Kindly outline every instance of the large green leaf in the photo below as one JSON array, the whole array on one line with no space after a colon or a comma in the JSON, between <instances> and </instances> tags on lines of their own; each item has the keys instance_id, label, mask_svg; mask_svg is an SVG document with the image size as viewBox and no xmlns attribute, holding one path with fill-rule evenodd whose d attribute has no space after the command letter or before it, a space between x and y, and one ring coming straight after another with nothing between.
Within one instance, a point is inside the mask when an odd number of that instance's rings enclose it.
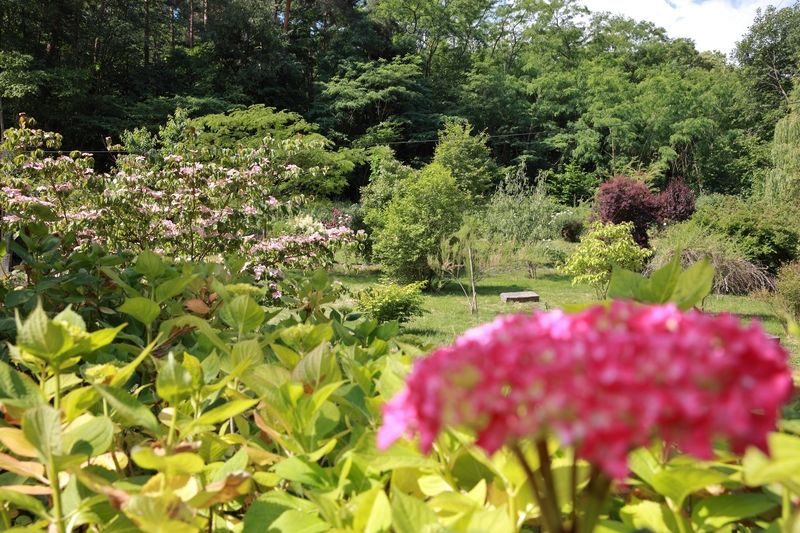
<instances>
[{"instance_id":1,"label":"large green leaf","mask_svg":"<svg viewBox=\"0 0 800 533\"><path fill-rule=\"evenodd\" d=\"M16 317L17 327L17 346L29 353L46 361L53 363L57 362L60 353L72 346L73 342L64 327L51 321L47 316L40 303L23 322L17 313Z\"/></svg>"},{"instance_id":2,"label":"large green leaf","mask_svg":"<svg viewBox=\"0 0 800 533\"><path fill-rule=\"evenodd\" d=\"M159 435L161 432L161 428L154 414L144 405L126 391L119 388L102 385L95 385L95 389L111 408L115 410L118 417L123 421L126 426L139 426L144 428L154 435Z\"/></svg>"},{"instance_id":3,"label":"large green leaf","mask_svg":"<svg viewBox=\"0 0 800 533\"><path fill-rule=\"evenodd\" d=\"M151 282L163 274L166 270L166 266L161 258L156 254L148 250L145 250L138 255L136 259L133 267L136 272L143 275Z\"/></svg>"},{"instance_id":4,"label":"large green leaf","mask_svg":"<svg viewBox=\"0 0 800 533\"><path fill-rule=\"evenodd\" d=\"M192 377L188 370L178 363L171 351L166 361L159 371L156 381L156 391L158 395L169 403L173 404L188 396L192 390Z\"/></svg>"},{"instance_id":5,"label":"large green leaf","mask_svg":"<svg viewBox=\"0 0 800 533\"><path fill-rule=\"evenodd\" d=\"M205 466L203 459L199 455L188 452L183 452L172 455L165 455L162 450L156 451L149 447L140 446L133 449L131 453L131 457L141 468L159 471L169 476L174 475L195 474L201 472Z\"/></svg>"},{"instance_id":6,"label":"large green leaf","mask_svg":"<svg viewBox=\"0 0 800 533\"><path fill-rule=\"evenodd\" d=\"M258 403L258 400L233 400L204 413L187 427L185 431L188 432L197 427L214 425L227 420L244 412Z\"/></svg>"},{"instance_id":7,"label":"large green leaf","mask_svg":"<svg viewBox=\"0 0 800 533\"><path fill-rule=\"evenodd\" d=\"M64 452L71 455L80 455L88 457L93 457L106 452L112 444L114 429L112 421L107 416L95 416L84 414L73 421L64 431L62 437L62 447Z\"/></svg>"},{"instance_id":8,"label":"large green leaf","mask_svg":"<svg viewBox=\"0 0 800 533\"><path fill-rule=\"evenodd\" d=\"M686 310L695 306L701 302L711 291L713 287L713 281L715 272L713 266L707 258L697 262L682 273L675 288L672 299L681 309Z\"/></svg>"},{"instance_id":9,"label":"large green leaf","mask_svg":"<svg viewBox=\"0 0 800 533\"><path fill-rule=\"evenodd\" d=\"M232 300L224 305L220 313L222 320L228 325L237 329L240 333L252 331L259 327L264 321L266 317L262 308L249 295L243 294L236 297Z\"/></svg>"},{"instance_id":10,"label":"large green leaf","mask_svg":"<svg viewBox=\"0 0 800 533\"><path fill-rule=\"evenodd\" d=\"M169 299L182 293L187 286L196 277L192 276L180 276L163 282L156 287L154 293L154 298L156 302L161 303Z\"/></svg>"},{"instance_id":11,"label":"large green leaf","mask_svg":"<svg viewBox=\"0 0 800 533\"><path fill-rule=\"evenodd\" d=\"M44 398L38 386L27 375L17 371L3 361L0 361L0 405L9 405L22 408L27 407L31 407L44 403Z\"/></svg>"},{"instance_id":12,"label":"large green leaf","mask_svg":"<svg viewBox=\"0 0 800 533\"><path fill-rule=\"evenodd\" d=\"M41 502L37 498L11 490L0 487L0 502L6 502L11 504L18 509L27 511L42 518L44 518L48 516L47 510Z\"/></svg>"},{"instance_id":13,"label":"large green leaf","mask_svg":"<svg viewBox=\"0 0 800 533\"><path fill-rule=\"evenodd\" d=\"M652 486L661 494L671 499L679 508L687 496L706 487L724 482L729 476L719 471L707 468L678 467L661 470L652 476Z\"/></svg>"},{"instance_id":14,"label":"large green leaf","mask_svg":"<svg viewBox=\"0 0 800 533\"><path fill-rule=\"evenodd\" d=\"M744 493L740 494L727 494L704 499L695 504L691 518L697 527L709 531L715 531L727 524L760 515L777 507L780 503L774 498L762 493Z\"/></svg>"},{"instance_id":15,"label":"large green leaf","mask_svg":"<svg viewBox=\"0 0 800 533\"><path fill-rule=\"evenodd\" d=\"M128 314L146 326L151 325L154 320L159 316L161 309L157 303L149 299L142 297L136 297L132 298L127 298L123 304L116 310Z\"/></svg>"},{"instance_id":16,"label":"large green leaf","mask_svg":"<svg viewBox=\"0 0 800 533\"><path fill-rule=\"evenodd\" d=\"M34 407L25 412L22 421L22 429L25 437L37 451L43 461L50 462L54 456L62 454L62 430L59 412L49 405L45 404Z\"/></svg>"},{"instance_id":17,"label":"large green leaf","mask_svg":"<svg viewBox=\"0 0 800 533\"><path fill-rule=\"evenodd\" d=\"M353 529L356 531L361 531L365 533L380 533L389 531L392 525L391 506L389 500L384 491L383 487L375 487L369 491L358 495L352 502L354 510L353 517Z\"/></svg>"},{"instance_id":18,"label":"large green leaf","mask_svg":"<svg viewBox=\"0 0 800 533\"><path fill-rule=\"evenodd\" d=\"M317 488L322 488L331 487L332 481L322 468L317 464L297 456L293 456L278 463L273 469L275 473L284 479Z\"/></svg>"},{"instance_id":19,"label":"large green leaf","mask_svg":"<svg viewBox=\"0 0 800 533\"><path fill-rule=\"evenodd\" d=\"M393 529L397 533L418 533L426 530L438 524L438 519L434 511L430 508L422 501L416 498L409 496L398 490L393 489L392 493L391 512Z\"/></svg>"}]
</instances>

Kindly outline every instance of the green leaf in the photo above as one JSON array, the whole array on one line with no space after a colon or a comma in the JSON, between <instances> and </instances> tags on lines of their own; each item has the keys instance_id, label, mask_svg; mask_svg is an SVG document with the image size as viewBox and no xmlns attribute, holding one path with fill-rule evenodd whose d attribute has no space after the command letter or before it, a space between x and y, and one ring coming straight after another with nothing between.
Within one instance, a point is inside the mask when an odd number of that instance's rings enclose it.
<instances>
[{"instance_id":1,"label":"green leaf","mask_svg":"<svg viewBox=\"0 0 800 533\"><path fill-rule=\"evenodd\" d=\"M331 530L331 526L316 515L294 510L287 510L271 523L267 532L270 533L320 533Z\"/></svg>"},{"instance_id":2,"label":"green leaf","mask_svg":"<svg viewBox=\"0 0 800 533\"><path fill-rule=\"evenodd\" d=\"M249 460L247 452L245 447L242 447L216 471L214 473L211 479L211 482L223 481L228 475L244 471L246 470Z\"/></svg>"},{"instance_id":3,"label":"green leaf","mask_svg":"<svg viewBox=\"0 0 800 533\"><path fill-rule=\"evenodd\" d=\"M154 435L159 435L161 432L161 428L154 414L144 405L126 391L119 388L102 385L94 385L95 389L116 413L126 426L139 426L144 428Z\"/></svg>"},{"instance_id":4,"label":"green leaf","mask_svg":"<svg viewBox=\"0 0 800 533\"><path fill-rule=\"evenodd\" d=\"M294 456L280 462L273 467L273 471L282 478L291 481L317 488L327 488L332 486L332 482L329 477L319 465L301 457Z\"/></svg>"},{"instance_id":5,"label":"green leaf","mask_svg":"<svg viewBox=\"0 0 800 533\"><path fill-rule=\"evenodd\" d=\"M713 469L685 467L678 467L661 470L652 477L652 486L661 494L671 499L679 508L687 496L708 486L718 484L728 479L728 475Z\"/></svg>"},{"instance_id":6,"label":"green leaf","mask_svg":"<svg viewBox=\"0 0 800 533\"><path fill-rule=\"evenodd\" d=\"M35 308L24 322L16 314L17 330L17 346L37 357L52 363L57 361L57 356L64 350L72 345L72 340L62 326L52 322L47 316L39 302Z\"/></svg>"},{"instance_id":7,"label":"green leaf","mask_svg":"<svg viewBox=\"0 0 800 533\"><path fill-rule=\"evenodd\" d=\"M172 455L162 455L160 448L158 453L149 447L140 446L133 449L131 453L131 457L138 466L145 469L161 472L168 476L177 475L197 474L203 470L205 466L203 459L199 455L188 452L183 452Z\"/></svg>"},{"instance_id":8,"label":"green leaf","mask_svg":"<svg viewBox=\"0 0 800 533\"><path fill-rule=\"evenodd\" d=\"M49 462L57 455L62 454L62 432L60 416L59 412L49 405L45 404L27 410L22 419L22 429L25 437L38 452L41 460Z\"/></svg>"},{"instance_id":9,"label":"green leaf","mask_svg":"<svg viewBox=\"0 0 800 533\"><path fill-rule=\"evenodd\" d=\"M353 517L353 529L356 531L361 531L365 533L377 533L388 532L392 526L391 506L388 498L382 487L376 487L365 493L359 494L353 501L354 514Z\"/></svg>"},{"instance_id":10,"label":"green leaf","mask_svg":"<svg viewBox=\"0 0 800 533\"><path fill-rule=\"evenodd\" d=\"M708 258L702 260L697 262L681 274L674 291L672 299L680 309L685 310L690 309L700 303L711 291L713 287L714 269Z\"/></svg>"},{"instance_id":11,"label":"green leaf","mask_svg":"<svg viewBox=\"0 0 800 533\"><path fill-rule=\"evenodd\" d=\"M101 267L100 271L105 275L119 287L123 289L123 290L127 296L132 298L141 296L141 293L128 284L123 281L119 276L116 270L109 267Z\"/></svg>"},{"instance_id":12,"label":"green leaf","mask_svg":"<svg viewBox=\"0 0 800 533\"><path fill-rule=\"evenodd\" d=\"M240 333L254 330L260 326L266 318L263 309L248 295L244 294L236 297L225 305L220 315L223 321L230 326L238 329Z\"/></svg>"},{"instance_id":13,"label":"green leaf","mask_svg":"<svg viewBox=\"0 0 800 533\"><path fill-rule=\"evenodd\" d=\"M156 345L159 339L157 338L143 349L135 359L120 369L112 379L109 385L117 387L126 384L138 367L149 354Z\"/></svg>"},{"instance_id":14,"label":"green leaf","mask_svg":"<svg viewBox=\"0 0 800 533\"><path fill-rule=\"evenodd\" d=\"M653 479L657 473L661 471L663 468L656 457L650 449L642 447L635 450L629 454L628 460L631 471L638 476L649 485L653 485Z\"/></svg>"},{"instance_id":15,"label":"green leaf","mask_svg":"<svg viewBox=\"0 0 800 533\"><path fill-rule=\"evenodd\" d=\"M85 322L81 316L73 311L72 312L71 305L65 309L53 318L53 322L61 322L70 326L76 327L79 331L84 332L87 330Z\"/></svg>"},{"instance_id":16,"label":"green leaf","mask_svg":"<svg viewBox=\"0 0 800 533\"><path fill-rule=\"evenodd\" d=\"M174 354L170 352L166 361L159 371L156 381L156 391L159 396L171 404L176 403L191 393L192 389L192 381L191 374L175 359Z\"/></svg>"},{"instance_id":17,"label":"green leaf","mask_svg":"<svg viewBox=\"0 0 800 533\"><path fill-rule=\"evenodd\" d=\"M216 330L203 318L192 315L184 315L177 318L163 321L159 329L162 334L167 334L175 328L188 326L194 328L199 333L205 337L221 352L225 354L230 352L228 345L220 338Z\"/></svg>"},{"instance_id":18,"label":"green leaf","mask_svg":"<svg viewBox=\"0 0 800 533\"><path fill-rule=\"evenodd\" d=\"M27 375L17 371L3 361L0 361L0 405L11 405L17 407L31 407L44 403L44 398L38 386Z\"/></svg>"},{"instance_id":19,"label":"green leaf","mask_svg":"<svg viewBox=\"0 0 800 533\"><path fill-rule=\"evenodd\" d=\"M86 341L86 352L92 352L108 345L113 342L119 332L126 327L127 324L123 324L114 328L106 328L95 331L89 334L88 338Z\"/></svg>"},{"instance_id":20,"label":"green leaf","mask_svg":"<svg viewBox=\"0 0 800 533\"><path fill-rule=\"evenodd\" d=\"M407 495L397 489L393 489L392 493L391 512L393 529L397 533L419 533L427 528L438 524L438 519L434 511L427 506L423 501Z\"/></svg>"},{"instance_id":21,"label":"green leaf","mask_svg":"<svg viewBox=\"0 0 800 533\"><path fill-rule=\"evenodd\" d=\"M148 250L145 250L138 255L135 261L133 269L138 273L146 277L149 281L153 281L164 273L166 269L166 266L160 256Z\"/></svg>"},{"instance_id":22,"label":"green leaf","mask_svg":"<svg viewBox=\"0 0 800 533\"><path fill-rule=\"evenodd\" d=\"M258 400L236 400L225 403L221 406L204 413L197 419L191 422L185 431L188 432L198 427L205 426L210 426L227 420L244 412L258 403Z\"/></svg>"},{"instance_id":23,"label":"green leaf","mask_svg":"<svg viewBox=\"0 0 800 533\"><path fill-rule=\"evenodd\" d=\"M654 532L669 532L680 531L674 517L669 509L666 505L651 501L641 501L626 505L620 509L619 513L624 523L637 529L648 529Z\"/></svg>"},{"instance_id":24,"label":"green leaf","mask_svg":"<svg viewBox=\"0 0 800 533\"><path fill-rule=\"evenodd\" d=\"M93 457L106 452L112 444L114 429L112 421L107 416L95 416L84 414L73 421L62 434L62 446L65 453L72 455L80 455L88 457Z\"/></svg>"},{"instance_id":25,"label":"green leaf","mask_svg":"<svg viewBox=\"0 0 800 533\"><path fill-rule=\"evenodd\" d=\"M195 276L181 276L163 282L156 287L154 293L154 299L159 303L178 295L182 293L188 284L191 283Z\"/></svg>"},{"instance_id":26,"label":"green leaf","mask_svg":"<svg viewBox=\"0 0 800 533\"><path fill-rule=\"evenodd\" d=\"M0 502L6 502L11 504L18 509L27 511L42 518L46 518L48 514L46 509L39 499L31 496L0 487Z\"/></svg>"},{"instance_id":27,"label":"green leaf","mask_svg":"<svg viewBox=\"0 0 800 533\"><path fill-rule=\"evenodd\" d=\"M155 319L159 316L161 310L158 304L149 299L142 297L136 297L134 298L127 298L125 301L117 310L131 316L146 326L150 326Z\"/></svg>"},{"instance_id":28,"label":"green leaf","mask_svg":"<svg viewBox=\"0 0 800 533\"><path fill-rule=\"evenodd\" d=\"M712 530L716 530L730 523L757 516L777 507L779 503L774 498L762 493L743 493L741 494L727 494L704 499L695 504L692 515L692 519L696 526Z\"/></svg>"},{"instance_id":29,"label":"green leaf","mask_svg":"<svg viewBox=\"0 0 800 533\"><path fill-rule=\"evenodd\" d=\"M629 299L638 300L641 288L647 279L641 275L632 271L614 266L612 273L607 294L609 298L620 299Z\"/></svg>"},{"instance_id":30,"label":"green leaf","mask_svg":"<svg viewBox=\"0 0 800 533\"><path fill-rule=\"evenodd\" d=\"M303 357L292 371L292 379L301 383L311 384L317 386L321 384L332 380L336 380L340 377L340 373L337 361L327 342L323 342Z\"/></svg>"}]
</instances>

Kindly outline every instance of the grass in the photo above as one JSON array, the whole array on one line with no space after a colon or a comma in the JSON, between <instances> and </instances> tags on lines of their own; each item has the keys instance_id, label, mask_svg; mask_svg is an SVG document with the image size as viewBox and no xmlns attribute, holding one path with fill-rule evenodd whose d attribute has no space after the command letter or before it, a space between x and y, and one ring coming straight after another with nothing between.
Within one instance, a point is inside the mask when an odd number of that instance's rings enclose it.
<instances>
[{"instance_id":1,"label":"grass","mask_svg":"<svg viewBox=\"0 0 800 533\"><path fill-rule=\"evenodd\" d=\"M457 285L451 284L441 291L424 294L424 306L429 312L404 324L402 330L404 334L416 336L423 342L438 346L448 344L467 329L489 321L502 314L527 312L535 308L544 309L560 308L567 305L589 303L595 299L593 290L588 286L572 286L570 277L559 274L551 270L542 269L535 280L520 272L511 272L489 276L478 282L478 312L475 316L469 313L465 296ZM712 312L732 312L746 320L759 319L770 334L781 336L782 341L792 354L792 363L795 368L800 367L800 344L793 339L787 339L782 324L771 305L764 300L750 297L719 295L711 295L701 304L704 310ZM355 292L377 282L381 275L374 271L355 273L338 273L334 276L351 290ZM540 295L540 302L536 304L501 303L499 296L501 292L532 290Z\"/></svg>"}]
</instances>

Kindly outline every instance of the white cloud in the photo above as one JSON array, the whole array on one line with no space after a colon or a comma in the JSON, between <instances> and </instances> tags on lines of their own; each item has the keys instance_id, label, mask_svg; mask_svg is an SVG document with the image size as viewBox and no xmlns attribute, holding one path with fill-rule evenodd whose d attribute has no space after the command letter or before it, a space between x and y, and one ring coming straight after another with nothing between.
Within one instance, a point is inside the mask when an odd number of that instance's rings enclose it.
<instances>
[{"instance_id":1,"label":"white cloud","mask_svg":"<svg viewBox=\"0 0 800 533\"><path fill-rule=\"evenodd\" d=\"M764 8L771 4L780 4L780 0L580 0L583 5L596 12L606 11L617 14L621 14L637 20L646 20L665 28L671 37L686 37L694 40L698 49L702 51L717 50L727 54L731 52L752 23L758 8Z\"/></svg>"}]
</instances>

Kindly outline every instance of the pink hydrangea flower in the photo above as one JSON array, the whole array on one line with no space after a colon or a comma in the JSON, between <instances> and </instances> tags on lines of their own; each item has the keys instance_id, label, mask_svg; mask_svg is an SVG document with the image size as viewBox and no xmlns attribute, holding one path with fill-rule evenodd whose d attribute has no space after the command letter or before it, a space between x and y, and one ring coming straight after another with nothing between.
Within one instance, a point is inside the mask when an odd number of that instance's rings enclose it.
<instances>
[{"instance_id":1,"label":"pink hydrangea flower","mask_svg":"<svg viewBox=\"0 0 800 533\"><path fill-rule=\"evenodd\" d=\"M672 305L645 305L620 301L607 306L599 305L576 314L553 311L503 317L467 332L450 345L416 362L403 391L384 406L384 422L378 434L378 446L384 449L400 437L419 434L421 448L427 452L440 432L448 426L469 428L477 433L477 444L490 453L513 440L553 433L565 444L576 446L579 455L618 479L628 475L627 453L659 437L700 458L712 457L712 440L725 437L737 453L749 445L765 448L767 433L774 428L781 405L790 397L792 386L786 351L755 323L744 327L734 315L713 316L696 311L682 312Z\"/></svg>"}]
</instances>

